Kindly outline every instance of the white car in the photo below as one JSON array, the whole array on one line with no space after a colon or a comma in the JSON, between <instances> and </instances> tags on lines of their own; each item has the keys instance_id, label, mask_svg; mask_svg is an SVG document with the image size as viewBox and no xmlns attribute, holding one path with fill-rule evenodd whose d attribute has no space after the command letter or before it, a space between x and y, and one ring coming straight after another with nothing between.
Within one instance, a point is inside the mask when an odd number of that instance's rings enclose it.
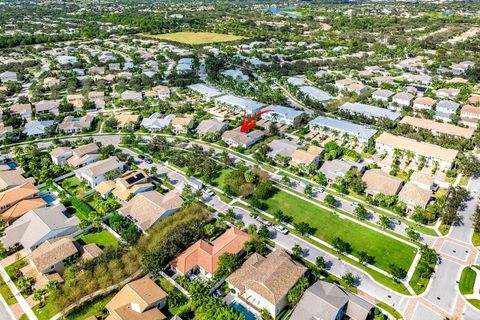
<instances>
[{"instance_id":1,"label":"white car","mask_svg":"<svg viewBox=\"0 0 480 320\"><path fill-rule=\"evenodd\" d=\"M278 225L277 224L274 228L274 229L283 234L286 235L289 233L288 228L287 230L284 226Z\"/></svg>"},{"instance_id":2,"label":"white car","mask_svg":"<svg viewBox=\"0 0 480 320\"><path fill-rule=\"evenodd\" d=\"M352 202L351 205L355 207L358 207L359 205L360 204L356 202Z\"/></svg>"}]
</instances>

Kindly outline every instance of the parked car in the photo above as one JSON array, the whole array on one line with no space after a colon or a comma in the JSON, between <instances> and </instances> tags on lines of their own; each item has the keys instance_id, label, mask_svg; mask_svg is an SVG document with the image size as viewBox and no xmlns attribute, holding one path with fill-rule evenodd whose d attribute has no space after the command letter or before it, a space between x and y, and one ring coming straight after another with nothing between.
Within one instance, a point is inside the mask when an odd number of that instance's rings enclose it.
<instances>
[{"instance_id":1,"label":"parked car","mask_svg":"<svg viewBox=\"0 0 480 320\"><path fill-rule=\"evenodd\" d=\"M390 218L390 222L395 224L400 225L401 223L401 221L397 219L394 218Z\"/></svg>"},{"instance_id":2,"label":"parked car","mask_svg":"<svg viewBox=\"0 0 480 320\"><path fill-rule=\"evenodd\" d=\"M144 160L146 158L142 155L138 155L138 157L140 160Z\"/></svg>"},{"instance_id":3,"label":"parked car","mask_svg":"<svg viewBox=\"0 0 480 320\"><path fill-rule=\"evenodd\" d=\"M145 161L147 164L151 164L154 162L150 159L145 157L144 159L144 163Z\"/></svg>"},{"instance_id":4,"label":"parked car","mask_svg":"<svg viewBox=\"0 0 480 320\"><path fill-rule=\"evenodd\" d=\"M360 204L356 202L352 202L351 205L355 207L358 207L359 205Z\"/></svg>"},{"instance_id":5,"label":"parked car","mask_svg":"<svg viewBox=\"0 0 480 320\"><path fill-rule=\"evenodd\" d=\"M205 192L208 196L213 197L215 194L212 190L208 189L206 189Z\"/></svg>"},{"instance_id":6,"label":"parked car","mask_svg":"<svg viewBox=\"0 0 480 320\"><path fill-rule=\"evenodd\" d=\"M272 223L258 216L257 216L256 220L260 222L262 224L267 226L271 226L272 224Z\"/></svg>"},{"instance_id":7,"label":"parked car","mask_svg":"<svg viewBox=\"0 0 480 320\"><path fill-rule=\"evenodd\" d=\"M277 225L273 228L275 228L275 230L285 235L287 235L289 233L288 228L287 230L284 226L278 225Z\"/></svg>"}]
</instances>

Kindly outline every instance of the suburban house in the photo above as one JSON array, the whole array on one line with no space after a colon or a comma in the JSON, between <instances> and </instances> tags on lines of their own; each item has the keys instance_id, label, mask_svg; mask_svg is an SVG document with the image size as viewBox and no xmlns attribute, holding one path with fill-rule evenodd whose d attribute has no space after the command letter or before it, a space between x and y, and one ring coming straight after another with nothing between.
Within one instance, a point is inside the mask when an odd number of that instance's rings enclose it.
<instances>
[{"instance_id":1,"label":"suburban house","mask_svg":"<svg viewBox=\"0 0 480 320\"><path fill-rule=\"evenodd\" d=\"M193 84L188 86L189 89L198 94L202 96L206 101L210 101L216 97L223 95L224 93L220 90L216 88L206 84L202 83L197 83L199 84Z\"/></svg>"},{"instance_id":2,"label":"suburban house","mask_svg":"<svg viewBox=\"0 0 480 320\"><path fill-rule=\"evenodd\" d=\"M413 109L418 110L430 110L435 105L437 101L436 100L429 97L424 97L423 96L416 98L413 102Z\"/></svg>"},{"instance_id":3,"label":"suburban house","mask_svg":"<svg viewBox=\"0 0 480 320\"><path fill-rule=\"evenodd\" d=\"M31 266L40 274L49 274L54 273L63 274L66 266L64 261L78 254L79 252L74 242L74 239L70 236L63 236L65 237L52 238L44 242L30 253L26 258Z\"/></svg>"},{"instance_id":4,"label":"suburban house","mask_svg":"<svg viewBox=\"0 0 480 320\"><path fill-rule=\"evenodd\" d=\"M119 214L129 219L136 224L139 228L145 232L155 223L171 215L179 209L183 205L183 200L176 191L171 191L163 195L156 191L152 190L136 194L128 203L118 210Z\"/></svg>"},{"instance_id":5,"label":"suburban house","mask_svg":"<svg viewBox=\"0 0 480 320\"><path fill-rule=\"evenodd\" d=\"M243 251L243 244L251 240L251 236L247 233L235 227L231 227L211 243L209 243L203 240L199 240L184 251L179 255L170 263L171 267L179 273L183 275L189 276L198 272L209 279L217 270L220 256L226 253L240 255Z\"/></svg>"},{"instance_id":6,"label":"suburban house","mask_svg":"<svg viewBox=\"0 0 480 320\"><path fill-rule=\"evenodd\" d=\"M284 124L289 126L293 126L295 119L299 116L303 114L303 111L297 110L287 107L275 105L271 105L261 110L264 111L270 110L270 112L267 112L261 115L262 118L270 121L279 123Z\"/></svg>"},{"instance_id":7,"label":"suburban house","mask_svg":"<svg viewBox=\"0 0 480 320\"><path fill-rule=\"evenodd\" d=\"M373 313L374 305L373 305L357 295L354 294L336 284L323 281L317 281L305 291L301 299L290 316L290 320L312 320L316 319L329 320L349 319L354 320L366 320L371 319Z\"/></svg>"},{"instance_id":8,"label":"suburban house","mask_svg":"<svg viewBox=\"0 0 480 320\"><path fill-rule=\"evenodd\" d=\"M106 105L105 98L105 93L102 91L92 91L88 93L87 97L89 102L92 102L97 110L105 108L105 103Z\"/></svg>"},{"instance_id":9,"label":"suburban house","mask_svg":"<svg viewBox=\"0 0 480 320\"><path fill-rule=\"evenodd\" d=\"M277 249L264 257L256 253L250 256L244 264L227 278L227 282L232 289L232 292L242 300L259 311L265 309L275 318L285 307L288 303L287 298L288 291L292 288L305 273L307 269L302 265L292 259L288 253L281 249Z\"/></svg>"},{"instance_id":10,"label":"suburban house","mask_svg":"<svg viewBox=\"0 0 480 320\"><path fill-rule=\"evenodd\" d=\"M224 95L214 99L215 105L218 107L225 107L229 112L245 114L249 116L257 113L264 108L264 104L258 102L253 100L232 95Z\"/></svg>"},{"instance_id":11,"label":"suburban house","mask_svg":"<svg viewBox=\"0 0 480 320\"><path fill-rule=\"evenodd\" d=\"M440 170L449 169L452 167L458 152L457 150L449 149L428 143L424 142L419 142L413 139L393 135L384 131L376 140L376 149L380 152L386 152L393 155L395 149L413 152L417 159L424 157L428 165L433 166L435 162L438 163Z\"/></svg>"},{"instance_id":12,"label":"suburban house","mask_svg":"<svg viewBox=\"0 0 480 320\"><path fill-rule=\"evenodd\" d=\"M452 88L441 88L443 89L438 89L436 92L436 96L440 98L453 98L457 97L460 92L460 89Z\"/></svg>"},{"instance_id":13,"label":"suburban house","mask_svg":"<svg viewBox=\"0 0 480 320\"><path fill-rule=\"evenodd\" d=\"M333 160L325 161L319 170L320 172L324 174L327 179L330 183L334 183L338 177L344 177L347 173L347 172L357 167L357 168L359 172L363 172L364 166L358 167L356 163L346 159L335 159Z\"/></svg>"},{"instance_id":14,"label":"suburban house","mask_svg":"<svg viewBox=\"0 0 480 320\"><path fill-rule=\"evenodd\" d=\"M56 78L52 77L46 77L43 81L43 83L44 87L48 88L52 88L52 87L60 85L60 80Z\"/></svg>"},{"instance_id":15,"label":"suburban house","mask_svg":"<svg viewBox=\"0 0 480 320\"><path fill-rule=\"evenodd\" d=\"M391 195L395 195L399 192L403 185L403 180L385 173L382 169L370 169L365 172L362 178L362 180L366 185L365 193L368 195L374 196L378 194Z\"/></svg>"},{"instance_id":16,"label":"suburban house","mask_svg":"<svg viewBox=\"0 0 480 320\"><path fill-rule=\"evenodd\" d=\"M72 149L69 147L57 147L50 152L50 156L52 160L53 164L60 165L64 163L71 157L72 157L73 153Z\"/></svg>"},{"instance_id":17,"label":"suburban house","mask_svg":"<svg viewBox=\"0 0 480 320\"><path fill-rule=\"evenodd\" d=\"M390 90L385 90L381 89L376 91L372 93L372 99L379 101L388 102L390 99L394 94L394 92Z\"/></svg>"},{"instance_id":18,"label":"suburban house","mask_svg":"<svg viewBox=\"0 0 480 320\"><path fill-rule=\"evenodd\" d=\"M443 123L427 119L418 118L409 116L405 116L400 123L409 125L416 129L421 128L429 130L432 134L436 135L445 134L452 135L469 139L472 137L475 130L472 128L465 128L461 127L451 124Z\"/></svg>"},{"instance_id":19,"label":"suburban house","mask_svg":"<svg viewBox=\"0 0 480 320\"><path fill-rule=\"evenodd\" d=\"M172 131L176 134L184 134L188 132L193 126L195 121L193 117L189 115L182 117L175 117L171 122Z\"/></svg>"},{"instance_id":20,"label":"suburban house","mask_svg":"<svg viewBox=\"0 0 480 320\"><path fill-rule=\"evenodd\" d=\"M328 133L329 132L338 132L349 136L357 139L361 142L364 143L368 142L377 132L377 130L369 128L368 126L355 124L349 121L333 118L323 116L319 116L314 119L310 121L309 125L311 130Z\"/></svg>"},{"instance_id":21,"label":"suburban house","mask_svg":"<svg viewBox=\"0 0 480 320\"><path fill-rule=\"evenodd\" d=\"M434 191L438 189L438 187L435 183L435 178L431 175L427 173L416 171L410 176L410 182L411 182L421 188L426 190L430 190Z\"/></svg>"},{"instance_id":22,"label":"suburban house","mask_svg":"<svg viewBox=\"0 0 480 320\"><path fill-rule=\"evenodd\" d=\"M150 90L151 94L159 99L165 99L169 97L171 93L170 88L166 86L159 85L154 87ZM147 94L146 95L147 97Z\"/></svg>"},{"instance_id":23,"label":"suburban house","mask_svg":"<svg viewBox=\"0 0 480 320\"><path fill-rule=\"evenodd\" d=\"M123 101L142 101L143 99L143 97L142 92L139 92L128 90L121 93L120 98Z\"/></svg>"},{"instance_id":24,"label":"suburban house","mask_svg":"<svg viewBox=\"0 0 480 320\"><path fill-rule=\"evenodd\" d=\"M64 118L64 119L58 126L59 130L64 132L65 133L78 133L82 131L84 129L91 129L94 120L94 116L89 114L86 114L88 115L78 118L76 118L72 116L68 116Z\"/></svg>"},{"instance_id":25,"label":"suburban house","mask_svg":"<svg viewBox=\"0 0 480 320\"><path fill-rule=\"evenodd\" d=\"M120 161L115 157L109 157L109 158L95 162L89 164L85 166L75 170L75 175L80 179L86 181L91 188L94 188L101 182L105 179L104 176L107 172L114 170L118 170L123 171L124 163Z\"/></svg>"},{"instance_id":26,"label":"suburban house","mask_svg":"<svg viewBox=\"0 0 480 320\"><path fill-rule=\"evenodd\" d=\"M437 103L436 107L435 118L446 122L450 121L450 116L456 113L460 106L459 104L453 101L449 100L442 100Z\"/></svg>"},{"instance_id":27,"label":"suburban house","mask_svg":"<svg viewBox=\"0 0 480 320\"><path fill-rule=\"evenodd\" d=\"M37 208L46 206L45 201L41 198L39 198L39 189L30 182L26 182L6 190L0 193L0 213L3 220L10 221L22 216L30 210Z\"/></svg>"},{"instance_id":28,"label":"suburban house","mask_svg":"<svg viewBox=\"0 0 480 320\"><path fill-rule=\"evenodd\" d=\"M398 195L398 199L403 202L406 203L409 208L413 210L416 207L426 208L428 204L432 197L433 193L431 190L425 189L420 187L416 184L412 182L407 182Z\"/></svg>"},{"instance_id":29,"label":"suburban house","mask_svg":"<svg viewBox=\"0 0 480 320\"><path fill-rule=\"evenodd\" d=\"M16 72L6 71L2 73L0 73L0 81L3 83L5 83L13 81L17 81L17 74Z\"/></svg>"},{"instance_id":30,"label":"suburban house","mask_svg":"<svg viewBox=\"0 0 480 320\"><path fill-rule=\"evenodd\" d=\"M480 108L470 105L464 105L461 110L460 116L461 120L461 123L470 127L475 128L477 127L478 122L480 119Z\"/></svg>"},{"instance_id":31,"label":"suburban house","mask_svg":"<svg viewBox=\"0 0 480 320\"><path fill-rule=\"evenodd\" d=\"M99 151L99 147L94 143L88 143L90 144L83 145L71 150L72 156L67 159L67 163L71 166L75 168L80 168L97 161L100 157Z\"/></svg>"},{"instance_id":32,"label":"suburban house","mask_svg":"<svg viewBox=\"0 0 480 320\"><path fill-rule=\"evenodd\" d=\"M54 115L58 115L59 113L59 109L60 101L58 100L43 100L35 104L35 112L39 114L49 113Z\"/></svg>"},{"instance_id":33,"label":"suburban house","mask_svg":"<svg viewBox=\"0 0 480 320\"><path fill-rule=\"evenodd\" d=\"M123 128L133 129L138 123L139 119L139 115L123 113L120 114L116 115L115 114L115 119L117 122L116 128L119 129L125 129Z\"/></svg>"},{"instance_id":34,"label":"suburban house","mask_svg":"<svg viewBox=\"0 0 480 320\"><path fill-rule=\"evenodd\" d=\"M270 149L271 150L267 153L268 157L275 159L275 157L279 156L291 159L292 155L299 147L299 146L296 142L285 139L276 139L267 144Z\"/></svg>"},{"instance_id":35,"label":"suburban house","mask_svg":"<svg viewBox=\"0 0 480 320\"><path fill-rule=\"evenodd\" d=\"M161 130L169 126L174 118L175 118L175 114L164 115L160 113L156 112L151 115L147 118L144 118L141 123L141 126L146 129L150 131L156 131Z\"/></svg>"},{"instance_id":36,"label":"suburban house","mask_svg":"<svg viewBox=\"0 0 480 320\"><path fill-rule=\"evenodd\" d=\"M13 115L17 115L25 119L31 119L32 115L32 106L30 103L24 104L18 104L18 103L11 106L10 110Z\"/></svg>"},{"instance_id":37,"label":"suburban house","mask_svg":"<svg viewBox=\"0 0 480 320\"><path fill-rule=\"evenodd\" d=\"M81 110L83 106L84 99L85 99L83 95L81 94L73 94L71 95L67 95L66 98L67 103L73 105L75 111L76 110Z\"/></svg>"},{"instance_id":38,"label":"suburban house","mask_svg":"<svg viewBox=\"0 0 480 320\"><path fill-rule=\"evenodd\" d=\"M18 186L27 183L35 184L35 179L32 177L26 178L22 175L26 172L21 168L16 168L18 169L5 170L1 170L0 173L0 190L3 190Z\"/></svg>"},{"instance_id":39,"label":"suburban house","mask_svg":"<svg viewBox=\"0 0 480 320\"><path fill-rule=\"evenodd\" d=\"M228 125L227 124L216 119L211 118L213 119L208 119L204 120L198 125L196 129L195 129L199 136L202 137L206 135L219 135L223 133L224 131L228 129Z\"/></svg>"},{"instance_id":40,"label":"suburban house","mask_svg":"<svg viewBox=\"0 0 480 320\"><path fill-rule=\"evenodd\" d=\"M22 133L30 137L38 137L46 135L48 133L46 129L50 127L54 126L55 122L52 120L45 120L41 121L33 120L34 121L30 121L25 124Z\"/></svg>"},{"instance_id":41,"label":"suburban house","mask_svg":"<svg viewBox=\"0 0 480 320\"><path fill-rule=\"evenodd\" d=\"M241 70L235 69L231 69L223 71L222 70L221 74L226 77L229 77L235 80L246 81L248 81L248 76L244 74Z\"/></svg>"},{"instance_id":42,"label":"suburban house","mask_svg":"<svg viewBox=\"0 0 480 320\"><path fill-rule=\"evenodd\" d=\"M361 115L368 118L385 118L389 120L394 121L400 117L400 113L391 111L385 108L382 108L360 103L352 103L348 102L340 106L339 110L352 114Z\"/></svg>"},{"instance_id":43,"label":"suburban house","mask_svg":"<svg viewBox=\"0 0 480 320\"><path fill-rule=\"evenodd\" d=\"M409 107L414 97L412 94L405 92L401 92L396 94L395 94L392 99L392 102L398 104L396 105L402 106Z\"/></svg>"},{"instance_id":44,"label":"suburban house","mask_svg":"<svg viewBox=\"0 0 480 320\"><path fill-rule=\"evenodd\" d=\"M131 196L142 192L149 191L155 188L154 184L150 182L150 177L142 170L129 170L113 181L111 180L103 181L95 187L95 190L100 193L101 197L105 199L113 194L116 198L126 202Z\"/></svg>"},{"instance_id":45,"label":"suburban house","mask_svg":"<svg viewBox=\"0 0 480 320\"><path fill-rule=\"evenodd\" d=\"M233 130L229 130L225 131L222 135L222 140L229 145L234 147L238 147L247 148L251 146L259 141L264 137L265 133L259 130L255 130L248 132L241 132L239 127Z\"/></svg>"},{"instance_id":46,"label":"suburban house","mask_svg":"<svg viewBox=\"0 0 480 320\"><path fill-rule=\"evenodd\" d=\"M108 311L109 315L105 320L161 320L166 319L166 316L160 311L166 304L167 293L164 291L152 280L147 276L141 278L127 284L109 301L105 307Z\"/></svg>"},{"instance_id":47,"label":"suburban house","mask_svg":"<svg viewBox=\"0 0 480 320\"><path fill-rule=\"evenodd\" d=\"M307 167L311 165L318 166L320 160L320 156L323 154L323 148L316 146L312 145L306 150L300 149L296 149L291 155L291 159L289 163L290 166L299 167Z\"/></svg>"},{"instance_id":48,"label":"suburban house","mask_svg":"<svg viewBox=\"0 0 480 320\"><path fill-rule=\"evenodd\" d=\"M312 100L321 103L325 103L333 99L333 97L328 93L318 88L311 86L301 86L303 87L299 87L300 92L307 97Z\"/></svg>"},{"instance_id":49,"label":"suburban house","mask_svg":"<svg viewBox=\"0 0 480 320\"><path fill-rule=\"evenodd\" d=\"M5 248L11 248L20 245L27 250L32 251L37 248L46 241L53 238L69 235L77 231L78 226L80 222L77 217L69 217L65 214L66 209L61 203L52 207L37 208L30 211L15 221L5 229L5 235L0 240Z\"/></svg>"}]
</instances>

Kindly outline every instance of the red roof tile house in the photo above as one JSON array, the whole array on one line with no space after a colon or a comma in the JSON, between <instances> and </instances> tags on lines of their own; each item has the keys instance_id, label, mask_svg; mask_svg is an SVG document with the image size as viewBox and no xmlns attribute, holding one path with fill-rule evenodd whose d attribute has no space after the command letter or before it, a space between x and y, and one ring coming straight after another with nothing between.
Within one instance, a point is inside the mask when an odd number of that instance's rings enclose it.
<instances>
[{"instance_id":1,"label":"red roof tile house","mask_svg":"<svg viewBox=\"0 0 480 320\"><path fill-rule=\"evenodd\" d=\"M199 240L188 248L170 263L173 268L178 272L187 276L197 271L209 278L217 271L220 256L225 253L240 254L243 249L243 244L251 239L251 236L245 232L234 227L232 227L211 243L209 243L203 240Z\"/></svg>"}]
</instances>

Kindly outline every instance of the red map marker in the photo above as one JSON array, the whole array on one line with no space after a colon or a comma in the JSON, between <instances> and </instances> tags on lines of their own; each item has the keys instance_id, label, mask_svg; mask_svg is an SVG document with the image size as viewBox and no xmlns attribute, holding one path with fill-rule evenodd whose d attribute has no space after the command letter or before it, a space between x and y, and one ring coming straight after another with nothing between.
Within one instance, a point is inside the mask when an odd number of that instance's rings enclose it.
<instances>
[{"instance_id":1,"label":"red map marker","mask_svg":"<svg viewBox=\"0 0 480 320\"><path fill-rule=\"evenodd\" d=\"M252 129L256 126L256 119L257 119L263 114L270 112L272 112L272 110L264 110L254 115L247 119L245 115L245 112L242 118L242 124L240 130L242 132L246 132Z\"/></svg>"}]
</instances>

